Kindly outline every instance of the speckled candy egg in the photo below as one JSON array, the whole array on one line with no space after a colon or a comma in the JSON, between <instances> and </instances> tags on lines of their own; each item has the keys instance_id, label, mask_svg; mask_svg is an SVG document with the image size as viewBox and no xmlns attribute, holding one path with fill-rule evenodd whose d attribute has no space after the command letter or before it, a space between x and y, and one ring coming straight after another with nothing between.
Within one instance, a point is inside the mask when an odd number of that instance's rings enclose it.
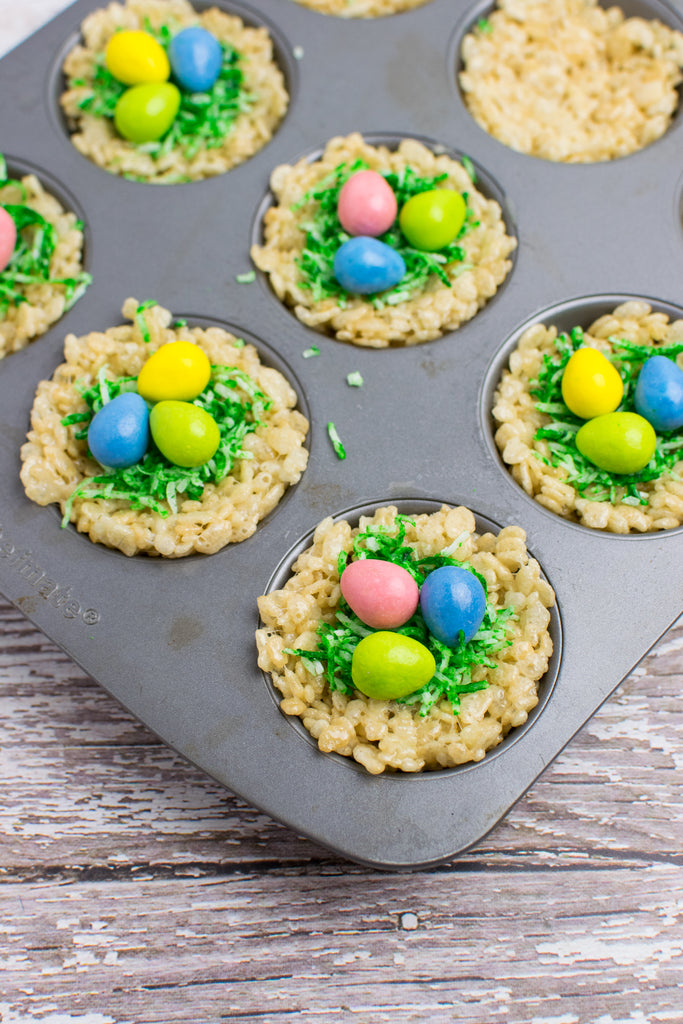
<instances>
[{"instance_id":1,"label":"speckled candy egg","mask_svg":"<svg viewBox=\"0 0 683 1024\"><path fill-rule=\"evenodd\" d=\"M204 464L214 455L220 443L219 429L213 417L206 411L188 402L168 400L157 403L150 412L150 427L153 440L163 455L173 464L186 468L193 468Z\"/></svg>"},{"instance_id":2,"label":"speckled candy egg","mask_svg":"<svg viewBox=\"0 0 683 1024\"><path fill-rule=\"evenodd\" d=\"M642 366L635 388L634 401L636 411L642 416L658 431L666 432L676 430L683 426L683 372L672 359L662 356L652 356Z\"/></svg>"},{"instance_id":3,"label":"speckled candy egg","mask_svg":"<svg viewBox=\"0 0 683 1024\"><path fill-rule=\"evenodd\" d=\"M620 404L623 394L623 385L620 375L614 366L602 352L590 347L583 347L576 350L569 359L564 371L561 384L562 396L569 409L577 416L587 419L615 411Z\"/></svg>"},{"instance_id":4,"label":"speckled candy egg","mask_svg":"<svg viewBox=\"0 0 683 1024\"><path fill-rule=\"evenodd\" d=\"M421 688L431 679L436 669L435 659L427 647L413 638L388 631L380 631L363 638L355 648L352 659L352 678L355 687L370 698L385 700L401 698Z\"/></svg>"},{"instance_id":5,"label":"speckled candy egg","mask_svg":"<svg viewBox=\"0 0 683 1024\"><path fill-rule=\"evenodd\" d=\"M149 441L149 412L146 404L139 394L123 392L106 404L93 417L88 430L87 441L90 452L99 463L106 467L116 469L129 467L140 461L146 453Z\"/></svg>"},{"instance_id":6,"label":"speckled candy egg","mask_svg":"<svg viewBox=\"0 0 683 1024\"><path fill-rule=\"evenodd\" d=\"M180 106L180 91L172 82L147 83L134 86L126 90L117 102L114 113L114 123L117 130L122 137L136 144L159 140L171 127Z\"/></svg>"},{"instance_id":7,"label":"speckled candy egg","mask_svg":"<svg viewBox=\"0 0 683 1024\"><path fill-rule=\"evenodd\" d=\"M151 34L138 30L123 30L114 34L108 42L105 52L105 65L112 75L120 82L127 85L165 82L170 76L170 64L164 48Z\"/></svg>"},{"instance_id":8,"label":"speckled candy egg","mask_svg":"<svg viewBox=\"0 0 683 1024\"><path fill-rule=\"evenodd\" d=\"M167 400L189 401L197 397L204 389L210 380L211 372L211 364L205 352L195 344L183 341L174 341L161 346L143 365L137 380L137 388L140 395L151 403Z\"/></svg>"},{"instance_id":9,"label":"speckled candy egg","mask_svg":"<svg viewBox=\"0 0 683 1024\"><path fill-rule=\"evenodd\" d=\"M431 633L444 644L454 647L459 643L460 632L464 633L465 642L471 640L481 625L486 609L486 597L483 586L477 577L465 569L455 566L443 566L430 573L425 579L420 592L420 608L426 624Z\"/></svg>"},{"instance_id":10,"label":"speckled candy egg","mask_svg":"<svg viewBox=\"0 0 683 1024\"><path fill-rule=\"evenodd\" d=\"M372 294L384 291L395 286L405 274L405 263L400 254L389 246L375 238L366 236L356 236L343 243L337 251L334 260L334 277L346 291L356 294Z\"/></svg>"},{"instance_id":11,"label":"speckled candy egg","mask_svg":"<svg viewBox=\"0 0 683 1024\"><path fill-rule=\"evenodd\" d=\"M4 207L0 205L0 273L6 268L12 257L16 245L17 235L16 226L14 220Z\"/></svg>"},{"instance_id":12,"label":"speckled candy egg","mask_svg":"<svg viewBox=\"0 0 683 1024\"><path fill-rule=\"evenodd\" d=\"M339 220L345 231L354 236L378 236L389 230L397 215L397 202L395 194L384 177L375 170L360 170L349 177L340 190L337 209Z\"/></svg>"},{"instance_id":13,"label":"speckled candy egg","mask_svg":"<svg viewBox=\"0 0 683 1024\"><path fill-rule=\"evenodd\" d=\"M419 589L415 580L407 570L391 562L378 559L366 558L350 563L343 571L340 581L341 593L355 614L366 624L374 629L385 630L394 629L404 624L415 613L419 599Z\"/></svg>"},{"instance_id":14,"label":"speckled candy egg","mask_svg":"<svg viewBox=\"0 0 683 1024\"><path fill-rule=\"evenodd\" d=\"M403 206L399 215L399 226L411 246L422 251L436 251L448 245L455 240L465 220L466 214L466 204L462 195L454 190L445 188L425 191L410 198Z\"/></svg>"},{"instance_id":15,"label":"speckled candy egg","mask_svg":"<svg viewBox=\"0 0 683 1024\"><path fill-rule=\"evenodd\" d=\"M654 454L656 443L656 434L650 423L639 414L628 412L612 412L587 421L576 434L576 444L579 451L596 466L608 472L619 474L629 474L636 473L645 468Z\"/></svg>"},{"instance_id":16,"label":"speckled candy egg","mask_svg":"<svg viewBox=\"0 0 683 1024\"><path fill-rule=\"evenodd\" d=\"M174 78L182 88L191 93L204 92L210 90L216 81L221 70L223 57L220 43L211 33L199 26L194 26L184 29L174 36L169 46L168 54Z\"/></svg>"}]
</instances>

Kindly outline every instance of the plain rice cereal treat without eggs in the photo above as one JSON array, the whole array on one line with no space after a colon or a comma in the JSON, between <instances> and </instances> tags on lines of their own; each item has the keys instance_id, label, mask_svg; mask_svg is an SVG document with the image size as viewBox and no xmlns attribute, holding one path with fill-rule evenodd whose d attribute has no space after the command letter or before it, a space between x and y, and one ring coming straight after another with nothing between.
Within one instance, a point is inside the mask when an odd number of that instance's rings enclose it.
<instances>
[{"instance_id":1,"label":"plain rice cereal treat without eggs","mask_svg":"<svg viewBox=\"0 0 683 1024\"><path fill-rule=\"evenodd\" d=\"M603 7L595 0L499 0L497 8L463 38L460 83L466 104L477 123L499 141L517 151L553 161L586 163L614 159L644 148L666 132L678 104L677 90L683 65L683 35L656 20L625 16L618 6Z\"/></svg>"},{"instance_id":2,"label":"plain rice cereal treat without eggs","mask_svg":"<svg viewBox=\"0 0 683 1024\"><path fill-rule=\"evenodd\" d=\"M303 447L309 423L295 408L296 394L280 372L261 363L256 349L219 327L188 327L183 321L173 324L171 313L156 304L127 299L122 310L131 323L78 338L70 334L65 341L65 361L50 380L39 384L31 415L31 429L21 451L21 478L28 497L40 505L58 502L66 523L69 519L92 540L131 555L141 552L175 558L194 553L210 554L252 536L259 521L276 506L287 488L297 482L306 467L309 452ZM92 421L92 397L108 391L107 402L115 397L114 390L137 391L136 379L148 358L176 340L200 347L211 365L211 380L197 400L205 405L219 399L227 403L219 450L209 463L194 471L171 464L152 448L132 470L106 470L88 453L87 424ZM147 473L140 488L139 473Z\"/></svg>"},{"instance_id":3,"label":"plain rice cereal treat without eggs","mask_svg":"<svg viewBox=\"0 0 683 1024\"><path fill-rule=\"evenodd\" d=\"M396 14L421 6L430 0L295 0L302 5L321 13L346 18L372 18Z\"/></svg>"},{"instance_id":4,"label":"plain rice cereal treat without eggs","mask_svg":"<svg viewBox=\"0 0 683 1024\"><path fill-rule=\"evenodd\" d=\"M583 422L564 405L561 389L561 369L576 350L586 346L602 352L618 370L623 381L624 395L619 408L633 411L635 383L645 360L654 355L665 355L683 367L683 320L670 321L664 313L653 312L645 301L627 301L594 322L585 332L577 327L568 334L560 334L555 326L538 323L526 329L512 355L495 392L492 414L496 427L495 442L515 481L542 506L567 519L595 529L623 534L672 529L683 523L683 438L680 431L664 434L656 431L657 445L654 456L644 470L628 475L602 472L581 456L574 439Z\"/></svg>"},{"instance_id":5,"label":"plain rice cereal treat without eggs","mask_svg":"<svg viewBox=\"0 0 683 1024\"><path fill-rule=\"evenodd\" d=\"M327 518L316 529L312 545L299 556L284 587L258 599L263 626L256 633L260 667L271 675L285 714L299 717L322 751L353 758L374 775L389 770L412 772L445 768L481 759L513 729L526 721L529 712L538 702L538 683L546 672L553 647L549 627L554 591L541 575L539 565L527 552L523 529L510 525L497 534L477 534L474 516L467 508L442 506L436 513L401 516L393 506L381 508L352 527L347 521ZM476 572L485 585L487 608L483 625L470 642L447 649L436 644L437 671L429 684L404 700L373 699L354 689L344 666L361 637L373 632L356 618L341 598L340 577L346 565L366 557L387 558L390 549L393 561L420 560L425 572L435 564L458 562ZM426 635L426 627L418 610L403 628L407 635ZM345 637L334 653L337 635ZM423 570L411 561L418 577Z\"/></svg>"},{"instance_id":6,"label":"plain rice cereal treat without eggs","mask_svg":"<svg viewBox=\"0 0 683 1024\"><path fill-rule=\"evenodd\" d=\"M366 143L359 133L330 139L320 159L276 167L270 179L275 201L264 216L264 244L252 246L252 258L257 267L268 274L275 294L305 325L343 341L374 348L411 345L434 339L472 318L495 293L511 269L510 256L517 241L508 235L499 204L481 194L464 165L446 154L436 154L415 139L404 139L396 150ZM343 182L356 170L365 168L383 175L396 193L400 211L402 196L421 191L450 189L466 197L467 215L456 241L439 252L418 253L411 249L396 224L383 237L391 245L402 246L409 272L394 288L374 296L346 293L332 277L332 250L349 236L344 234L332 206Z\"/></svg>"},{"instance_id":7,"label":"plain rice cereal treat without eggs","mask_svg":"<svg viewBox=\"0 0 683 1024\"><path fill-rule=\"evenodd\" d=\"M71 51L63 64L68 87L61 99L74 146L86 157L109 172L142 181L172 183L202 179L222 174L252 156L269 141L287 109L288 97L282 73L274 60L272 41L267 29L245 26L240 18L213 7L196 11L187 0L126 0L125 4L115 2L87 16L81 26L83 43ZM107 42L120 30L147 31L166 41L180 30L197 25L213 35L224 49L224 69L230 67L230 92L222 78L199 101L184 92L179 114L170 130L159 141L137 144L122 137L113 125L114 106L124 87L115 81L103 65ZM186 127L175 130L184 118ZM203 102L207 95L212 99L208 106Z\"/></svg>"}]
</instances>

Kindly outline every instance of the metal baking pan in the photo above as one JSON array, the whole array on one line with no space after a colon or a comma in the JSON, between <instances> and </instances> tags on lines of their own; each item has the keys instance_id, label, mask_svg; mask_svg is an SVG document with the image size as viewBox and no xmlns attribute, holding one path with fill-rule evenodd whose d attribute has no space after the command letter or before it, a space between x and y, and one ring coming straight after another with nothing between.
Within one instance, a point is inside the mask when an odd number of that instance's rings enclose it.
<instances>
[{"instance_id":1,"label":"metal baking pan","mask_svg":"<svg viewBox=\"0 0 683 1024\"><path fill-rule=\"evenodd\" d=\"M436 0L403 15L368 21L329 18L284 0L216 1L218 6L271 29L291 97L290 110L270 144L227 175L188 185L149 186L111 176L84 159L69 142L58 107L61 58L77 38L81 20L102 0L80 0L0 62L0 140L12 171L32 168L85 221L86 266L95 280L84 296L44 337L0 363L0 587L6 596L125 707L203 771L291 828L362 864L398 870L437 863L467 849L495 825L679 614L683 530L624 537L589 530L552 516L523 493L503 467L491 439L490 398L506 356L525 322L546 317L562 326L587 323L625 297L642 297L677 317L683 244L681 201L683 126L679 115L664 138L634 156L597 165L558 165L516 154L481 131L464 108L455 79L459 42L464 31L491 6ZM468 505L483 522L520 525L558 597L552 628L557 649L530 722L475 765L414 776L370 776L348 759L325 755L279 710L271 685L256 665L257 596L282 580L317 523L327 515L350 515L392 501L405 511L431 509L443 502ZM311 421L309 467L300 482L250 539L212 555L172 560L123 556L61 526L57 507L41 508L27 500L19 480L19 456L37 383L60 363L64 336L119 324L122 301L129 296L156 300L189 320L215 320L255 341L265 361L275 362L291 380ZM319 151L330 137L355 131L371 136L417 136L469 156L494 184L520 243L514 269L491 303L456 332L414 348L373 351L335 342L303 327L274 297L264 277L247 286L234 280L247 269L273 167ZM653 0L622 7L683 28L678 11ZM325 430L333 420L348 452L345 462L337 459ZM365 386L349 389L345 375L357 369ZM304 360L301 353L315 342L320 357Z\"/></svg>"}]
</instances>

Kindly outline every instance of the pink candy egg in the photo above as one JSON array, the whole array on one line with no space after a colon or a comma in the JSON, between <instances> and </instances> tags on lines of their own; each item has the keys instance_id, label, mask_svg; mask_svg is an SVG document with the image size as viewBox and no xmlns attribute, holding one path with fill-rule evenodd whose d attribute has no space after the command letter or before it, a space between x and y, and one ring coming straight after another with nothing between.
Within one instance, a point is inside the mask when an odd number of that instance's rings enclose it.
<instances>
[{"instance_id":1,"label":"pink candy egg","mask_svg":"<svg viewBox=\"0 0 683 1024\"><path fill-rule=\"evenodd\" d=\"M16 245L17 233L15 223L13 219L4 207L0 206L0 273L4 270L10 261Z\"/></svg>"},{"instance_id":2,"label":"pink candy egg","mask_svg":"<svg viewBox=\"0 0 683 1024\"><path fill-rule=\"evenodd\" d=\"M344 230L351 235L376 237L387 231L393 223L397 214L397 202L395 194L385 179L378 172L371 170L361 170L352 175L345 183L340 191L337 209L339 219Z\"/></svg>"},{"instance_id":3,"label":"pink candy egg","mask_svg":"<svg viewBox=\"0 0 683 1024\"><path fill-rule=\"evenodd\" d=\"M380 630L393 629L403 625L416 611L419 599L418 584L408 571L393 563L377 559L362 559L349 564L343 572L340 581L342 595L356 615L371 628Z\"/></svg>"}]
</instances>

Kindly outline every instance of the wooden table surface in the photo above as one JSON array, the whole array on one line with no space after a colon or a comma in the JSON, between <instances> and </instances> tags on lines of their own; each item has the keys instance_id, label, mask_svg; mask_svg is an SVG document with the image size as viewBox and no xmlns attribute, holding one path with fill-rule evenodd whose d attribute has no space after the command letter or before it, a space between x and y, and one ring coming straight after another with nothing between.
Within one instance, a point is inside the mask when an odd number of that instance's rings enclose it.
<instances>
[{"instance_id":1,"label":"wooden table surface","mask_svg":"<svg viewBox=\"0 0 683 1024\"><path fill-rule=\"evenodd\" d=\"M683 710L683 619L671 629L496 829L470 852L434 869L407 874L379 873L350 864L279 825L213 783L158 742L11 606L0 600L0 793L0 1021L4 1024L156 1024L232 1020L266 1022L320 1021L545 1024L681 1024L683 1020ZM66 4L58 0L1 0L0 54Z\"/></svg>"}]
</instances>

